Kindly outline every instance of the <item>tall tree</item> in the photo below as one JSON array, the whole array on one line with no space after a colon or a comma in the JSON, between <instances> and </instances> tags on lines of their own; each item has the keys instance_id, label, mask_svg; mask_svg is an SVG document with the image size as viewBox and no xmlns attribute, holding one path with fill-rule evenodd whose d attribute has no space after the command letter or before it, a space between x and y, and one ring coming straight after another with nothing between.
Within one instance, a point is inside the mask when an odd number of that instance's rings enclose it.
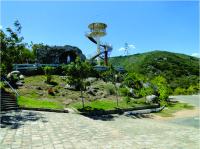
<instances>
[{"instance_id":1,"label":"tall tree","mask_svg":"<svg viewBox=\"0 0 200 149\"><path fill-rule=\"evenodd\" d=\"M10 28L6 28L6 30L8 34L4 33L4 32L1 28L0 32L0 36L1 40L0 47L1 65L1 73L6 73L12 70L12 64L15 63L22 63L23 61L23 54L26 53L27 55L27 49L25 49L26 44L23 41L24 38L21 36L20 35L22 27L18 20L14 22L14 26L15 28L14 30Z\"/></svg>"},{"instance_id":2,"label":"tall tree","mask_svg":"<svg viewBox=\"0 0 200 149\"><path fill-rule=\"evenodd\" d=\"M82 103L84 109L84 103L83 92L85 89L85 84L86 86L85 79L88 78L90 76L93 68L89 62L85 61L81 61L80 57L77 57L75 61L75 62L70 63L70 64L65 66L65 68L64 68L66 73L68 77L67 82L70 85L74 85L78 91L79 90L80 90Z\"/></svg>"}]
</instances>

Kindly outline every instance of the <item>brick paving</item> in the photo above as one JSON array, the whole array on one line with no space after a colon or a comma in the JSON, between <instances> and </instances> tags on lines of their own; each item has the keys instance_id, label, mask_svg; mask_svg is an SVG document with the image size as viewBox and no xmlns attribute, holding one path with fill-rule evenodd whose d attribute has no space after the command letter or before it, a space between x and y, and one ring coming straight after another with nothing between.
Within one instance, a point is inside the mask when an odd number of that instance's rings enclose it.
<instances>
[{"instance_id":1,"label":"brick paving","mask_svg":"<svg viewBox=\"0 0 200 149\"><path fill-rule=\"evenodd\" d=\"M14 148L23 149L23 148L30 149L74 149L84 149L88 148L95 149L103 148L138 149L200 149L199 143L200 133L199 129L192 127L179 125L155 120L148 118L129 117L122 115L112 115L107 117L95 118L91 118L76 114L68 113L40 112L23 110L16 112L9 112L2 114L2 120L0 134L0 149Z\"/></svg>"}]
</instances>

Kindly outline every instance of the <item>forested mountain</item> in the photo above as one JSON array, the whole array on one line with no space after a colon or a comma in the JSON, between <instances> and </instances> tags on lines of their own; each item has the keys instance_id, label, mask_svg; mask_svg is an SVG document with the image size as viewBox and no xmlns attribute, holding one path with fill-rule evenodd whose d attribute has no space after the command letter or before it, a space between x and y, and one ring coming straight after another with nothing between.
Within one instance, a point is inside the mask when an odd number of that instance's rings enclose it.
<instances>
[{"instance_id":1,"label":"forested mountain","mask_svg":"<svg viewBox=\"0 0 200 149\"><path fill-rule=\"evenodd\" d=\"M190 56L183 54L175 53L164 51L154 51L150 52L125 56L111 57L109 62L115 66L120 66L124 67L127 71L130 71L142 74L148 78L152 78L157 75L161 75L165 77L170 84L170 85L173 89L179 86L180 87L187 88L189 84L190 85L195 85L198 83L199 79L199 59L195 57Z\"/></svg>"}]
</instances>

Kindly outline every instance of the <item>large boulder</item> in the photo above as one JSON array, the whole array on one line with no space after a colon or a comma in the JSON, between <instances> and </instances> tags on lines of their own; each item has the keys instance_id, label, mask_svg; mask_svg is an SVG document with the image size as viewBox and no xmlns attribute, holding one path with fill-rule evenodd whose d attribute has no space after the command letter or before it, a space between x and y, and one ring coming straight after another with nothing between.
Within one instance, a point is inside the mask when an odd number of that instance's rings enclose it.
<instances>
[{"instance_id":1,"label":"large boulder","mask_svg":"<svg viewBox=\"0 0 200 149\"><path fill-rule=\"evenodd\" d=\"M45 45L47 46L40 47L40 49L37 49L37 55L38 61L39 63L54 64L59 64L68 63L73 61L77 58L75 57L79 57L83 60L87 59L86 58L86 57L78 47L68 45L62 46L51 46Z\"/></svg>"},{"instance_id":2,"label":"large boulder","mask_svg":"<svg viewBox=\"0 0 200 149\"><path fill-rule=\"evenodd\" d=\"M158 97L155 95L149 95L147 96L146 97L146 103L151 103L155 102Z\"/></svg>"}]
</instances>

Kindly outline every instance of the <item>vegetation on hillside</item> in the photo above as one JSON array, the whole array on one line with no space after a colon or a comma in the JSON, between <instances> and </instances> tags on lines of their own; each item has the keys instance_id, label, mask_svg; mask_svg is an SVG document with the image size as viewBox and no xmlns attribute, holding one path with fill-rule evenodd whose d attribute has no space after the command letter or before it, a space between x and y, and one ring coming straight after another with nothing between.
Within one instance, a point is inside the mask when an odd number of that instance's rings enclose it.
<instances>
[{"instance_id":1,"label":"vegetation on hillside","mask_svg":"<svg viewBox=\"0 0 200 149\"><path fill-rule=\"evenodd\" d=\"M200 88L198 87L199 79L199 59L194 57L182 54L168 52L166 51L154 51L152 52L147 52L147 53L131 55L122 57L123 56L116 57L112 57L109 62L115 66L121 66L125 68L128 72L134 72L143 75L148 78L151 79L159 75L164 77L172 90L171 93L177 89L175 88L181 88L187 90L191 90L191 86L195 86L192 88ZM194 90L183 94L194 92L196 92Z\"/></svg>"}]
</instances>

